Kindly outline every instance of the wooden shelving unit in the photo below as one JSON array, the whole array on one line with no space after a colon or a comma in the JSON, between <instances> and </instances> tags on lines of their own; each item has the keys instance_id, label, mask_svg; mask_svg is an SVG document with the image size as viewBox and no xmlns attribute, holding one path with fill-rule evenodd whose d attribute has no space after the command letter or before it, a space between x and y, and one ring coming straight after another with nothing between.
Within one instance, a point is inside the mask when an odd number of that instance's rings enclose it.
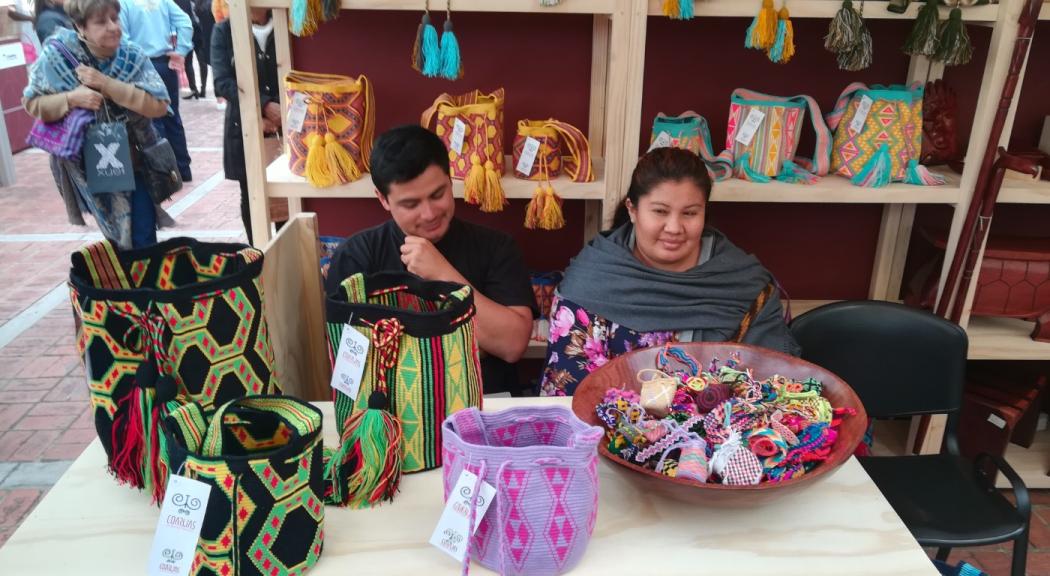
<instances>
[{"instance_id":1,"label":"wooden shelving unit","mask_svg":"<svg viewBox=\"0 0 1050 576\"><path fill-rule=\"evenodd\" d=\"M1033 179L1029 176L1010 171L1006 175L998 200L1001 203L1028 204L1050 204L1050 181Z\"/></svg>"}]
</instances>

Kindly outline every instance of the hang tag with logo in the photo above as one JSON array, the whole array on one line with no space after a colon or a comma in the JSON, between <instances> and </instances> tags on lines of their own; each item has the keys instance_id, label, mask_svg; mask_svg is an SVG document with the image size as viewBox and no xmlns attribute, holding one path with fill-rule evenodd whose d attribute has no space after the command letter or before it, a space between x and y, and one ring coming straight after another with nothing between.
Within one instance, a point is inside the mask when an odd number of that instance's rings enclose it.
<instances>
[{"instance_id":1,"label":"hang tag with logo","mask_svg":"<svg viewBox=\"0 0 1050 576\"><path fill-rule=\"evenodd\" d=\"M466 124L458 118L454 118L453 129L450 138L450 148L457 154L462 154L466 129Z\"/></svg>"},{"instance_id":2,"label":"hang tag with logo","mask_svg":"<svg viewBox=\"0 0 1050 576\"><path fill-rule=\"evenodd\" d=\"M331 382L331 387L346 394L352 400L357 398L359 391L363 374L367 359L370 342L368 338L348 323L344 327L341 338Z\"/></svg>"},{"instance_id":3,"label":"hang tag with logo","mask_svg":"<svg viewBox=\"0 0 1050 576\"><path fill-rule=\"evenodd\" d=\"M651 151L655 149L670 147L673 143L672 139L669 133L665 131L661 131L653 140L648 150Z\"/></svg>"},{"instance_id":4,"label":"hang tag with logo","mask_svg":"<svg viewBox=\"0 0 1050 576\"><path fill-rule=\"evenodd\" d=\"M473 490L478 476L464 469L455 486L450 493L439 521L430 539L430 543L458 561L462 562L469 542L468 536L470 509L473 498ZM475 519L474 532L476 532L496 493L495 489L483 480L480 486Z\"/></svg>"},{"instance_id":5,"label":"hang tag with logo","mask_svg":"<svg viewBox=\"0 0 1050 576\"><path fill-rule=\"evenodd\" d=\"M1007 424L1006 420L1002 418L995 414L989 414L987 421L997 427L1003 429Z\"/></svg>"},{"instance_id":6,"label":"hang tag with logo","mask_svg":"<svg viewBox=\"0 0 1050 576\"><path fill-rule=\"evenodd\" d=\"M301 92L297 92L293 94L288 111L288 130L292 132L301 132L305 121L307 110L307 95Z\"/></svg>"},{"instance_id":7,"label":"hang tag with logo","mask_svg":"<svg viewBox=\"0 0 1050 576\"><path fill-rule=\"evenodd\" d=\"M849 126L850 131L854 134L856 134L862 131L873 104L873 99L866 95L861 97L856 113Z\"/></svg>"},{"instance_id":8,"label":"hang tag with logo","mask_svg":"<svg viewBox=\"0 0 1050 576\"><path fill-rule=\"evenodd\" d=\"M531 174L535 161L536 157L541 145L537 139L531 137L527 137L523 146L522 152L516 167L516 170L520 173L527 176Z\"/></svg>"},{"instance_id":9,"label":"hang tag with logo","mask_svg":"<svg viewBox=\"0 0 1050 576\"><path fill-rule=\"evenodd\" d=\"M169 477L150 555L147 575L152 576L187 576L192 566L211 490L209 485L193 479L173 474Z\"/></svg>"},{"instance_id":10,"label":"hang tag with logo","mask_svg":"<svg viewBox=\"0 0 1050 576\"><path fill-rule=\"evenodd\" d=\"M756 108L752 108L744 122L738 130L735 140L745 146L749 146L766 115L764 112Z\"/></svg>"}]
</instances>

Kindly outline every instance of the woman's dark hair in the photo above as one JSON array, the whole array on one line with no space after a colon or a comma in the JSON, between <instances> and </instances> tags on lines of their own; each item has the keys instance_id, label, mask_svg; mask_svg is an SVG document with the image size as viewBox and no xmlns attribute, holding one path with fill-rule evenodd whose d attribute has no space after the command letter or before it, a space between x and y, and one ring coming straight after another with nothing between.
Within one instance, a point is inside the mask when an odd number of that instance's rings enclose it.
<instances>
[{"instance_id":1,"label":"woman's dark hair","mask_svg":"<svg viewBox=\"0 0 1050 576\"><path fill-rule=\"evenodd\" d=\"M447 175L450 171L448 150L438 136L420 125L405 125L387 131L376 139L370 157L370 172L375 187L384 197L388 197L390 185L410 181L416 178L432 165L436 165Z\"/></svg>"},{"instance_id":2,"label":"woman's dark hair","mask_svg":"<svg viewBox=\"0 0 1050 576\"><path fill-rule=\"evenodd\" d=\"M688 180L694 182L703 194L705 201L709 199L712 186L712 180L705 164L699 156L689 151L677 148L657 148L647 153L640 158L633 172L626 196L617 208L612 227L617 228L630 220L626 204L628 199L636 208L641 198L645 196L659 184L670 181L676 182Z\"/></svg>"},{"instance_id":3,"label":"woman's dark hair","mask_svg":"<svg viewBox=\"0 0 1050 576\"><path fill-rule=\"evenodd\" d=\"M65 11L70 18L77 26L82 28L88 19L108 8L113 8L119 13L121 9L120 0L67 0L63 7Z\"/></svg>"}]
</instances>

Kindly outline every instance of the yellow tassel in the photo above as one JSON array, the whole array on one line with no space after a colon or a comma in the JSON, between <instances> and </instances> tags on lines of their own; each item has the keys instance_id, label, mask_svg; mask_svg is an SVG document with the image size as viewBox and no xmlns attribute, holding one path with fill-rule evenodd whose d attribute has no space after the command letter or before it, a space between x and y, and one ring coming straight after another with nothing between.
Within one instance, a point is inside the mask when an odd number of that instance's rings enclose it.
<instances>
[{"instance_id":1,"label":"yellow tassel","mask_svg":"<svg viewBox=\"0 0 1050 576\"><path fill-rule=\"evenodd\" d=\"M562 210L562 200L555 192L552 186L548 184L544 190L544 199L542 211L542 216L540 225L543 230L557 230L565 227L565 222Z\"/></svg>"},{"instance_id":2,"label":"yellow tassel","mask_svg":"<svg viewBox=\"0 0 1050 576\"><path fill-rule=\"evenodd\" d=\"M795 45L793 35L793 25L790 19L790 15L786 6L783 6L780 11L779 17L784 20L786 30L782 55L781 59L781 63L785 63L789 62L795 53Z\"/></svg>"},{"instance_id":3,"label":"yellow tassel","mask_svg":"<svg viewBox=\"0 0 1050 576\"><path fill-rule=\"evenodd\" d=\"M481 200L481 210L484 212L499 212L507 202L504 195L501 182L501 176L496 170L492 161L488 159L484 166L484 181L483 194Z\"/></svg>"},{"instance_id":4,"label":"yellow tassel","mask_svg":"<svg viewBox=\"0 0 1050 576\"><path fill-rule=\"evenodd\" d=\"M335 184L336 180L327 161L325 138L318 134L312 134L308 146L308 150L305 167L305 176L308 182L313 186L322 188L331 186Z\"/></svg>"},{"instance_id":5,"label":"yellow tassel","mask_svg":"<svg viewBox=\"0 0 1050 576\"><path fill-rule=\"evenodd\" d=\"M466 203L476 205L481 203L483 189L485 185L485 172L481 162L480 157L476 154L471 155L471 167L464 182L464 199Z\"/></svg>"},{"instance_id":6,"label":"yellow tassel","mask_svg":"<svg viewBox=\"0 0 1050 576\"><path fill-rule=\"evenodd\" d=\"M758 21L754 31L756 37L753 42L755 49L766 49L772 46L775 41L777 22L777 13L774 7L773 0L763 0L763 4L758 17Z\"/></svg>"},{"instance_id":7,"label":"yellow tassel","mask_svg":"<svg viewBox=\"0 0 1050 576\"><path fill-rule=\"evenodd\" d=\"M346 183L356 181L361 177L361 171L353 158L341 143L335 138L334 134L328 132L325 136L325 148L326 158L334 179L341 183Z\"/></svg>"},{"instance_id":8,"label":"yellow tassel","mask_svg":"<svg viewBox=\"0 0 1050 576\"><path fill-rule=\"evenodd\" d=\"M679 4L678 0L664 0L663 5L663 14L668 17L673 18L678 18L680 15Z\"/></svg>"},{"instance_id":9,"label":"yellow tassel","mask_svg":"<svg viewBox=\"0 0 1050 576\"><path fill-rule=\"evenodd\" d=\"M532 230L540 226L541 218L543 211L543 203L545 199L543 184L538 184L527 207L524 228Z\"/></svg>"}]
</instances>

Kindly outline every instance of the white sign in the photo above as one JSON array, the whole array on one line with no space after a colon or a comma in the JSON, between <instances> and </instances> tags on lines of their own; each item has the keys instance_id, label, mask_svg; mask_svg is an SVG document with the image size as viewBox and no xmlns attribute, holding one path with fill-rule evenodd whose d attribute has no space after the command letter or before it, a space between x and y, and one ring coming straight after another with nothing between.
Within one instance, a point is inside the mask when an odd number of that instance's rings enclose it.
<instances>
[{"instance_id":1,"label":"white sign","mask_svg":"<svg viewBox=\"0 0 1050 576\"><path fill-rule=\"evenodd\" d=\"M301 132L304 124L307 111L307 95L301 92L297 92L293 94L292 100L289 106L288 115L288 129L292 132Z\"/></svg>"},{"instance_id":2,"label":"white sign","mask_svg":"<svg viewBox=\"0 0 1050 576\"><path fill-rule=\"evenodd\" d=\"M478 476L464 469L449 496L439 521L429 542L461 563L469 544L468 533L473 490ZM474 528L475 533L496 494L494 487L483 480L480 485Z\"/></svg>"},{"instance_id":3,"label":"white sign","mask_svg":"<svg viewBox=\"0 0 1050 576\"><path fill-rule=\"evenodd\" d=\"M148 572L149 576L185 576L189 574L193 561L211 490L210 486L199 481L173 474L169 477L152 547L149 557Z\"/></svg>"},{"instance_id":4,"label":"white sign","mask_svg":"<svg viewBox=\"0 0 1050 576\"><path fill-rule=\"evenodd\" d=\"M862 131L873 104L873 99L866 95L862 97L857 109L856 113L849 127L852 133L856 134Z\"/></svg>"},{"instance_id":5,"label":"white sign","mask_svg":"<svg viewBox=\"0 0 1050 576\"><path fill-rule=\"evenodd\" d=\"M25 65L26 61L23 47L20 42L14 42L0 45L0 69L7 69Z\"/></svg>"},{"instance_id":6,"label":"white sign","mask_svg":"<svg viewBox=\"0 0 1050 576\"><path fill-rule=\"evenodd\" d=\"M995 414L989 414L987 421L999 428L1002 429L1006 426L1007 422L1002 418Z\"/></svg>"},{"instance_id":7,"label":"white sign","mask_svg":"<svg viewBox=\"0 0 1050 576\"><path fill-rule=\"evenodd\" d=\"M653 140L648 150L651 151L655 149L662 148L670 147L672 144L672 139L669 133L665 131L661 131Z\"/></svg>"},{"instance_id":8,"label":"white sign","mask_svg":"<svg viewBox=\"0 0 1050 576\"><path fill-rule=\"evenodd\" d=\"M331 381L331 387L342 392L352 399L356 399L358 395L370 345L368 337L362 334L348 323L344 326Z\"/></svg>"},{"instance_id":9,"label":"white sign","mask_svg":"<svg viewBox=\"0 0 1050 576\"><path fill-rule=\"evenodd\" d=\"M744 122L739 128L735 140L745 146L749 146L766 115L764 112L755 108L752 108Z\"/></svg>"},{"instance_id":10,"label":"white sign","mask_svg":"<svg viewBox=\"0 0 1050 576\"><path fill-rule=\"evenodd\" d=\"M523 146L522 152L517 163L516 170L527 177L531 174L537 154L540 148L540 142L536 139L531 137L527 137Z\"/></svg>"},{"instance_id":11,"label":"white sign","mask_svg":"<svg viewBox=\"0 0 1050 576\"><path fill-rule=\"evenodd\" d=\"M462 154L464 140L466 129L466 124L456 117L454 120L453 130L450 139L450 148L457 154Z\"/></svg>"}]
</instances>

